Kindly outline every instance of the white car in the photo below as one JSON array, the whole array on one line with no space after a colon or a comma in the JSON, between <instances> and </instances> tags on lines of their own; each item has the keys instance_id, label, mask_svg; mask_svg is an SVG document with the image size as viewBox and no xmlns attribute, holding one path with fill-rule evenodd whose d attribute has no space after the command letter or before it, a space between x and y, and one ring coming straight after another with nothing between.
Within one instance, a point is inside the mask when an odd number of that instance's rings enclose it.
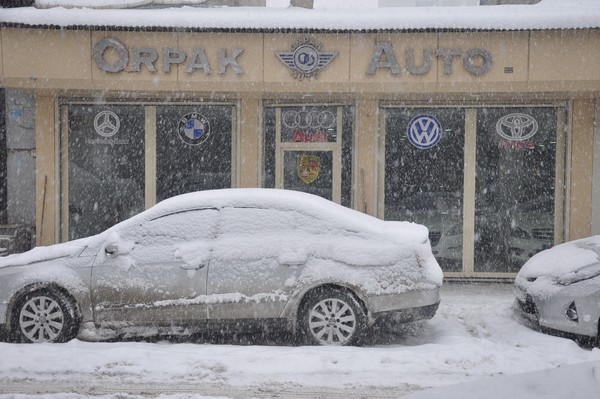
<instances>
[{"instance_id":1,"label":"white car","mask_svg":"<svg viewBox=\"0 0 600 399\"><path fill-rule=\"evenodd\" d=\"M83 339L92 335L88 330L113 331L129 335L162 329L171 334L215 328L242 326L248 322L277 323L301 333L309 343L325 345L345 345L359 343L366 329L378 320L410 321L433 317L438 306L442 272L430 248L427 227L407 222L385 222L312 195L292 191L265 189L229 189L193 193L171 198L95 236L49 247L39 247L22 254L0 258L0 325L17 340L27 342L64 342L78 335Z\"/></svg>"},{"instance_id":2,"label":"white car","mask_svg":"<svg viewBox=\"0 0 600 399\"><path fill-rule=\"evenodd\" d=\"M522 267L515 279L515 287L516 303L522 315L536 323L544 330L574 337L598 340L600 323L600 236L593 236L558 245L535 255Z\"/></svg>"}]
</instances>

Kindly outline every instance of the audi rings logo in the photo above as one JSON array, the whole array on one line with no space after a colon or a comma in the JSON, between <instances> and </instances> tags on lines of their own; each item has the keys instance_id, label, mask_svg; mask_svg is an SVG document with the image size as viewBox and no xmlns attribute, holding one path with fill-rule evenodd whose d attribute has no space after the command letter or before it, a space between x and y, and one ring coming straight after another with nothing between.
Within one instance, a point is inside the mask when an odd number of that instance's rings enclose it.
<instances>
[{"instance_id":1,"label":"audi rings logo","mask_svg":"<svg viewBox=\"0 0 600 399\"><path fill-rule=\"evenodd\" d=\"M440 123L434 116L428 115L418 115L411 119L408 125L407 135L411 143L416 147L420 149L428 149L436 145L441 139L442 128Z\"/></svg>"},{"instance_id":2,"label":"audi rings logo","mask_svg":"<svg viewBox=\"0 0 600 399\"><path fill-rule=\"evenodd\" d=\"M336 124L336 115L331 111L325 110L321 111L313 110L308 111L304 110L301 111L289 110L283 113L282 118L283 126L290 129L304 129L308 128L319 129L332 129Z\"/></svg>"},{"instance_id":3,"label":"audi rings logo","mask_svg":"<svg viewBox=\"0 0 600 399\"><path fill-rule=\"evenodd\" d=\"M94 128L97 134L104 137L108 138L113 136L118 133L120 126L120 119L114 112L110 111L100 111L94 119Z\"/></svg>"},{"instance_id":4,"label":"audi rings logo","mask_svg":"<svg viewBox=\"0 0 600 399\"><path fill-rule=\"evenodd\" d=\"M538 130L538 123L532 116L521 113L514 113L503 116L496 124L496 133L508 141L524 141L534 136Z\"/></svg>"},{"instance_id":5,"label":"audi rings logo","mask_svg":"<svg viewBox=\"0 0 600 399\"><path fill-rule=\"evenodd\" d=\"M208 119L196 112L192 112L185 115L180 119L178 129L178 136L184 143L192 146L201 144L207 140L210 134L210 125Z\"/></svg>"}]
</instances>

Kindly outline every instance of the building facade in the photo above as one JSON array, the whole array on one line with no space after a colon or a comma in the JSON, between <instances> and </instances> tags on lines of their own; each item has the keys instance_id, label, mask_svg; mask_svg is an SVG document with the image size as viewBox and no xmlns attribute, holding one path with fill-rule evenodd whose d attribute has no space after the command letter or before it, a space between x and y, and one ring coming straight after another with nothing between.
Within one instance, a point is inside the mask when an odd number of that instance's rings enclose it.
<instances>
[{"instance_id":1,"label":"building facade","mask_svg":"<svg viewBox=\"0 0 600 399\"><path fill-rule=\"evenodd\" d=\"M233 187L275 187L309 192L386 220L410 220L429 226L431 244L447 278L511 278L527 258L550 245L600 232L600 133L597 128L600 114L600 29L478 30L382 30L378 31L189 29L73 26L66 28L5 23L0 32L0 82L4 91L5 135L0 151L6 161L0 195L5 195L3 223L33 225L36 245L48 245L96 233L170 196L192 191Z\"/></svg>"}]
</instances>

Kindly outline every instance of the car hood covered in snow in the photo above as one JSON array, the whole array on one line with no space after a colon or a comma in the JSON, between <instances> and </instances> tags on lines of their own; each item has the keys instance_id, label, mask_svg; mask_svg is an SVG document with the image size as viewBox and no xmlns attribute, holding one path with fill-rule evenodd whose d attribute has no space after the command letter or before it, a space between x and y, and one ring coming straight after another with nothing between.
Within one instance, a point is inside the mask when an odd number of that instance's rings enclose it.
<instances>
[{"instance_id":1,"label":"car hood covered in snow","mask_svg":"<svg viewBox=\"0 0 600 399\"><path fill-rule=\"evenodd\" d=\"M580 270L600 263L600 235L561 244L537 254L527 261L518 274L517 278L530 279L544 276L552 278L558 278Z\"/></svg>"},{"instance_id":2,"label":"car hood covered in snow","mask_svg":"<svg viewBox=\"0 0 600 399\"><path fill-rule=\"evenodd\" d=\"M0 268L3 268L11 266L22 266L66 257L77 256L83 252L87 247L93 243L97 242L96 236L79 240L48 246L40 246L24 253L11 255L4 257L0 257Z\"/></svg>"}]
</instances>

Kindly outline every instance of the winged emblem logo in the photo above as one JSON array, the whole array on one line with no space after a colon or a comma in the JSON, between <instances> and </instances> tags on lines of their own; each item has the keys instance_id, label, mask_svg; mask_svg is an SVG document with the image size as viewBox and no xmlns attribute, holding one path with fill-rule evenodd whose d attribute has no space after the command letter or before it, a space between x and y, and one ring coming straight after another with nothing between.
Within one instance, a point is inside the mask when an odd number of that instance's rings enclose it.
<instances>
[{"instance_id":1,"label":"winged emblem logo","mask_svg":"<svg viewBox=\"0 0 600 399\"><path fill-rule=\"evenodd\" d=\"M328 66L337 55L337 52L320 52L321 44L316 44L306 37L303 41L297 40L292 46L292 51L286 52L277 52L276 55L282 63L292 70L292 75L295 79L302 80L308 78L317 78L319 70L323 69Z\"/></svg>"}]
</instances>

